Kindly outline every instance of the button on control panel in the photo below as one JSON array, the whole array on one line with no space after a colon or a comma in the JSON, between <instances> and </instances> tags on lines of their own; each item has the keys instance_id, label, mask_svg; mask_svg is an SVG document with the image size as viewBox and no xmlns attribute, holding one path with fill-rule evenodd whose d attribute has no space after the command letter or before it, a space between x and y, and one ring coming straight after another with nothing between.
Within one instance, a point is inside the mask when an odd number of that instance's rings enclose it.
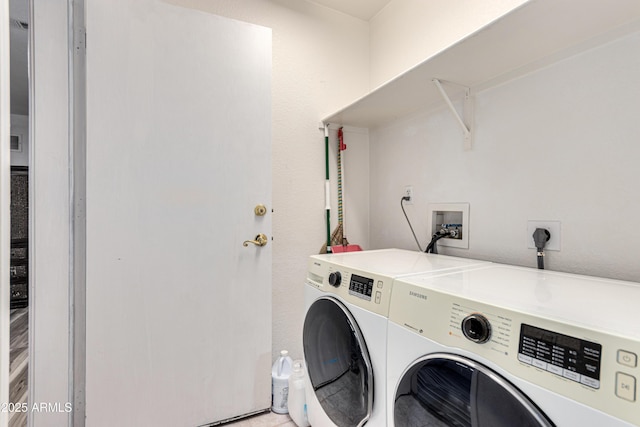
<instances>
[{"instance_id":1,"label":"button on control panel","mask_svg":"<svg viewBox=\"0 0 640 427\"><path fill-rule=\"evenodd\" d=\"M636 398L636 380L633 376L620 372L616 372L616 395L620 398L633 402L635 402Z\"/></svg>"},{"instance_id":2,"label":"button on control panel","mask_svg":"<svg viewBox=\"0 0 640 427\"><path fill-rule=\"evenodd\" d=\"M622 365L634 368L637 366L637 355L631 352L623 350L618 350L617 355L617 362Z\"/></svg>"}]
</instances>

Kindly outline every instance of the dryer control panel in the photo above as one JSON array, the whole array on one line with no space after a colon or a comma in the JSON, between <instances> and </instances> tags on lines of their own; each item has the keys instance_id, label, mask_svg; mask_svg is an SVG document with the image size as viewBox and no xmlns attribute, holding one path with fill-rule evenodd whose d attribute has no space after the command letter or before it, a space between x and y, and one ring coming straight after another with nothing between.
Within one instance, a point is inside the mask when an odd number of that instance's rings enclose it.
<instances>
[{"instance_id":1,"label":"dryer control panel","mask_svg":"<svg viewBox=\"0 0 640 427\"><path fill-rule=\"evenodd\" d=\"M602 345L597 343L521 323L518 358L521 362L531 365L595 389L600 389L600 372L602 352Z\"/></svg>"},{"instance_id":2,"label":"dryer control panel","mask_svg":"<svg viewBox=\"0 0 640 427\"><path fill-rule=\"evenodd\" d=\"M310 258L306 284L330 294L334 294L353 304L383 316L388 317L391 289L393 278L359 270L316 258Z\"/></svg>"}]
</instances>

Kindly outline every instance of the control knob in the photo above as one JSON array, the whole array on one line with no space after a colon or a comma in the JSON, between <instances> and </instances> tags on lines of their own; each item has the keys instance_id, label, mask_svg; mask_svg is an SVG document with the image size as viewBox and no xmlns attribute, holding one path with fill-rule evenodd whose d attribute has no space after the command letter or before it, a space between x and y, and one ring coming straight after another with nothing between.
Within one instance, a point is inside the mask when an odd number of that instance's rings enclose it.
<instances>
[{"instance_id":1,"label":"control knob","mask_svg":"<svg viewBox=\"0 0 640 427\"><path fill-rule=\"evenodd\" d=\"M471 314L463 319L461 324L462 332L466 338L476 343L484 343L490 340L491 334L491 327L490 323L486 317L480 314Z\"/></svg>"},{"instance_id":2,"label":"control knob","mask_svg":"<svg viewBox=\"0 0 640 427\"><path fill-rule=\"evenodd\" d=\"M328 279L330 285L336 287L336 288L340 286L341 282L341 273L339 272L331 272Z\"/></svg>"}]
</instances>

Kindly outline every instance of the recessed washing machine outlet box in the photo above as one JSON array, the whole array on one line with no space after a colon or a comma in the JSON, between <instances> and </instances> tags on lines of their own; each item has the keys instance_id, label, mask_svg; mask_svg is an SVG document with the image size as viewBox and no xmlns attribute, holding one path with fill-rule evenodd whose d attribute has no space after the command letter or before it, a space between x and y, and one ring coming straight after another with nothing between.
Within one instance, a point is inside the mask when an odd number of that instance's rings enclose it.
<instances>
[{"instance_id":1,"label":"recessed washing machine outlet box","mask_svg":"<svg viewBox=\"0 0 640 427\"><path fill-rule=\"evenodd\" d=\"M546 251L561 251L561 222L552 220L547 221L529 220L527 223L527 247L531 249L536 249L535 243L533 239L533 234L536 228L542 228L548 230L550 233L550 239L548 240L544 249Z\"/></svg>"},{"instance_id":2,"label":"recessed washing machine outlet box","mask_svg":"<svg viewBox=\"0 0 640 427\"><path fill-rule=\"evenodd\" d=\"M430 234L428 239L435 233L445 226L450 229L456 230L457 237L446 237L439 240L437 244L441 246L469 249L469 203L432 203L428 205L428 217Z\"/></svg>"}]
</instances>

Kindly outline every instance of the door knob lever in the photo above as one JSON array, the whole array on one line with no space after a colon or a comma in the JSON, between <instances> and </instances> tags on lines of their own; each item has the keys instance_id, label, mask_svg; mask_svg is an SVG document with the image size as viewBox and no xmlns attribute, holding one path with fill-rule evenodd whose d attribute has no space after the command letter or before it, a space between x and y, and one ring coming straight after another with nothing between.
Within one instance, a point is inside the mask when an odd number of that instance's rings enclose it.
<instances>
[{"instance_id":1,"label":"door knob lever","mask_svg":"<svg viewBox=\"0 0 640 427\"><path fill-rule=\"evenodd\" d=\"M264 246L267 244L268 240L266 235L261 233L256 236L254 240L247 240L243 242L243 246L247 247L249 243L251 243L257 246Z\"/></svg>"}]
</instances>

